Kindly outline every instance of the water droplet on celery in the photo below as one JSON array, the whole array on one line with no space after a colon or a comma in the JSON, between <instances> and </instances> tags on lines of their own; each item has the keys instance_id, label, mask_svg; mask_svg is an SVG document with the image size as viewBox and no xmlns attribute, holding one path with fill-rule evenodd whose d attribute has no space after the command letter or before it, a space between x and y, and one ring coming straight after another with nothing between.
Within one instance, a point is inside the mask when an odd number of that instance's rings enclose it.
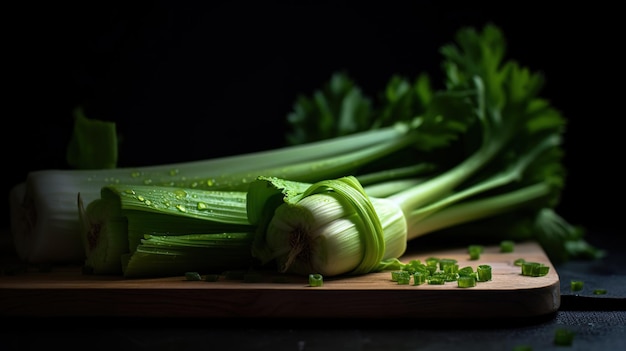
<instances>
[{"instance_id":1,"label":"water droplet on celery","mask_svg":"<svg viewBox=\"0 0 626 351\"><path fill-rule=\"evenodd\" d=\"M186 212L186 208L182 205L179 204L179 205L174 206L181 212Z\"/></svg>"},{"instance_id":2,"label":"water droplet on celery","mask_svg":"<svg viewBox=\"0 0 626 351\"><path fill-rule=\"evenodd\" d=\"M180 189L178 189L174 191L174 193L177 199L183 198L187 196L187 194L184 190Z\"/></svg>"},{"instance_id":3,"label":"water droplet on celery","mask_svg":"<svg viewBox=\"0 0 626 351\"><path fill-rule=\"evenodd\" d=\"M102 180L106 183L115 184L119 184L119 179L106 177Z\"/></svg>"},{"instance_id":4,"label":"water droplet on celery","mask_svg":"<svg viewBox=\"0 0 626 351\"><path fill-rule=\"evenodd\" d=\"M134 195L135 195L135 191L131 189L127 189L123 191L127 194Z\"/></svg>"},{"instance_id":5,"label":"water droplet on celery","mask_svg":"<svg viewBox=\"0 0 626 351\"><path fill-rule=\"evenodd\" d=\"M208 205L206 203L202 202L198 202L197 205L197 209L200 210L206 210L208 209Z\"/></svg>"},{"instance_id":6,"label":"water droplet on celery","mask_svg":"<svg viewBox=\"0 0 626 351\"><path fill-rule=\"evenodd\" d=\"M132 178L136 178L140 176L142 174L138 171L133 171L132 173L131 171L131 176Z\"/></svg>"},{"instance_id":7,"label":"water droplet on celery","mask_svg":"<svg viewBox=\"0 0 626 351\"><path fill-rule=\"evenodd\" d=\"M144 200L146 199L142 196L141 195L137 196L137 199L142 202L146 201Z\"/></svg>"},{"instance_id":8,"label":"water droplet on celery","mask_svg":"<svg viewBox=\"0 0 626 351\"><path fill-rule=\"evenodd\" d=\"M142 182L146 185L148 185L152 184L152 180L150 179L146 179Z\"/></svg>"},{"instance_id":9,"label":"water droplet on celery","mask_svg":"<svg viewBox=\"0 0 626 351\"><path fill-rule=\"evenodd\" d=\"M178 174L179 172L179 170L177 169L173 169L171 170L170 170L169 174L171 175L169 176L174 176Z\"/></svg>"}]
</instances>

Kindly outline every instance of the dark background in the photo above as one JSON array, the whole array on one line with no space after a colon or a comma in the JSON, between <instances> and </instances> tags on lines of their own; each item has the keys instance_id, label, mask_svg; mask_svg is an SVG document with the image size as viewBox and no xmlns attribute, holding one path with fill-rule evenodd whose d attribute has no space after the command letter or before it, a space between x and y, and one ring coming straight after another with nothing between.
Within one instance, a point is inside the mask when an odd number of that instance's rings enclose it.
<instances>
[{"instance_id":1,"label":"dark background","mask_svg":"<svg viewBox=\"0 0 626 351\"><path fill-rule=\"evenodd\" d=\"M440 1L382 2L301 1L297 2L186 1L125 2L84 1L56 3L52 2L11 5L4 12L7 25L4 42L5 100L3 135L5 194L31 170L66 167L65 150L72 127L72 110L79 105L85 106L88 117L116 122L121 140L119 166L135 166L181 162L285 146L286 119L298 94L310 94L327 82L333 72L344 70L371 96L378 93L393 73L413 78L418 72L429 71L436 82L442 82L439 47L452 41L460 26L481 27L489 21L501 27L509 43L508 56L535 71L543 72L547 80L543 95L569 120L565 138L567 182L558 211L571 222L597 230L617 229L621 213L623 147L620 141L624 112L624 61L618 9L591 4L548 7L547 2L510 2L484 3Z\"/></svg>"}]
</instances>

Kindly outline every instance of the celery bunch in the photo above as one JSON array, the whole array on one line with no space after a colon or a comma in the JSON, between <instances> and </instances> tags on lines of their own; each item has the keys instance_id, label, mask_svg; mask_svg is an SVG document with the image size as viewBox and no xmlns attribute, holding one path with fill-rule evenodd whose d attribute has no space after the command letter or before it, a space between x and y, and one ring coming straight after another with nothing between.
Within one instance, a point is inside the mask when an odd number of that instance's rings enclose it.
<instances>
[{"instance_id":1,"label":"celery bunch","mask_svg":"<svg viewBox=\"0 0 626 351\"><path fill-rule=\"evenodd\" d=\"M582 239L580 228L569 225L553 211L564 185L564 170L561 163L562 151L560 147L565 118L538 94L544 82L543 77L511 61L504 61L505 40L499 28L487 25L481 32L467 27L457 34L457 43L442 47L447 91L466 98L472 107L469 112L474 122L463 136L468 155L457 164L433 174L423 182L383 198L368 197L357 178L346 177L318 182L301 191L290 182L270 177L261 177L248 191L248 212L252 223L259 225L254 251L264 263L275 261L281 271L302 274L319 273L328 276L343 274L361 274L396 266L404 251L401 243L447 228L507 213L516 214L517 220L497 229L504 232L530 217L543 228L516 232L516 239L535 239L543 245L552 259L561 260L581 255L597 255L601 254Z\"/></svg>"},{"instance_id":2,"label":"celery bunch","mask_svg":"<svg viewBox=\"0 0 626 351\"><path fill-rule=\"evenodd\" d=\"M501 31L492 25L480 31L468 27L457 32L457 43L442 47L445 89L434 90L427 75L420 75L412 82L397 76L391 78L377 104L362 94L357 85L345 75L337 72L326 87L309 98L300 96L288 118L294 129L288 137L293 144L280 149L195 162L130 169L32 172L24 184L15 187L16 210L12 227L14 237L62 235L66 240L52 252L22 250L21 258L32 261L81 260L97 274L123 274L128 277L181 274L187 271L212 271L275 262L282 271L299 273L358 274L396 266L409 241L429 233L475 226L485 232L494 232L489 221L507 217L508 221L498 228L498 238L534 239L542 243L551 257L563 259L599 253L583 240L583 230L566 222L553 211L564 185L560 143L566 120L539 95L544 78L512 61L504 61L505 41Z\"/></svg>"},{"instance_id":3,"label":"celery bunch","mask_svg":"<svg viewBox=\"0 0 626 351\"><path fill-rule=\"evenodd\" d=\"M337 138L253 153L184 163L130 168L75 170L40 170L29 173L24 183L17 184L11 191L11 230L18 254L22 260L34 263L53 262L78 262L84 260L85 255L81 242L81 226L77 212L78 204L77 199L79 193L85 205L99 198L101 187L118 184L133 185L166 186L193 189L218 190L244 190L257 176L267 174L305 181L312 181L355 172L365 165L384 158L403 149L412 148L424 133L417 127L405 124L370 130ZM427 168L411 165L411 172Z\"/></svg>"},{"instance_id":4,"label":"celery bunch","mask_svg":"<svg viewBox=\"0 0 626 351\"><path fill-rule=\"evenodd\" d=\"M236 192L246 193L255 179L261 176L272 176L307 184L338 176L357 175L362 183L367 186L370 194L390 194L420 181L438 167L433 158L424 157L423 162L418 156L424 156L448 148L458 135L464 132L471 120L467 112L470 106L462 95L441 92L422 96L413 94L410 90L402 89L413 105L412 110L413 118L399 118L396 122L383 125L378 122L377 115L371 111L366 116L373 129L286 147L279 151L299 159L274 168L250 158L251 165L266 166L240 173L226 167L221 170L221 178L211 178L209 186L189 186L184 184L164 185L157 186L165 193L186 193L185 197L168 196L170 205L159 208L165 222L169 215L173 222L188 214L180 214L179 207L196 208L183 202L204 197L208 191L217 192L227 198ZM163 258L164 252L145 251L150 239L146 235L153 236L198 234L185 223L177 222L178 230L153 228L147 224L151 217L146 214L144 219L137 219L137 213L155 212L153 206L158 198L145 202L157 192L150 186L135 185L127 182L103 187L101 198L84 202L81 208L83 228L82 233L88 266L95 272L110 274L122 273L126 276L134 276L136 271L147 275L149 270L136 267L148 262L165 262ZM327 94L338 94L344 102L343 106L350 106L366 100L361 95L330 89ZM106 212L115 213L128 220L128 229L118 226L114 216L101 214ZM328 86L336 88L349 79L342 75L335 75ZM205 211L197 214L206 222L221 221L213 217L211 211ZM319 148L327 143L333 143L327 155L319 155ZM241 228L225 226L222 233L240 232ZM128 245L108 247L107 242L128 241ZM122 265L114 259L120 256L125 257ZM304 145L310 147L312 152L303 152ZM153 269L154 275L165 270ZM441 119L444 115L454 116L448 119ZM363 141L361 145L356 145L355 140ZM352 118L353 114L345 114L346 118ZM372 136L380 136L374 141ZM217 233L202 232L208 235ZM219 247L217 243L211 249Z\"/></svg>"}]
</instances>

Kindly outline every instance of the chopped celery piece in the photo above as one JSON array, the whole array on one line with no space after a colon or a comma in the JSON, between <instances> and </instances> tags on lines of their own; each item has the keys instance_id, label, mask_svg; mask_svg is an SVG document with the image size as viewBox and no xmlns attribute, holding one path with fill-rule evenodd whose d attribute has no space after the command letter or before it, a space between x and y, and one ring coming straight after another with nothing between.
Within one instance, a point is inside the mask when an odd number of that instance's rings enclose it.
<instances>
[{"instance_id":1,"label":"chopped celery piece","mask_svg":"<svg viewBox=\"0 0 626 351\"><path fill-rule=\"evenodd\" d=\"M489 265L479 265L477 268L478 281L481 282L490 281L492 278L492 267Z\"/></svg>"},{"instance_id":2,"label":"chopped celery piece","mask_svg":"<svg viewBox=\"0 0 626 351\"><path fill-rule=\"evenodd\" d=\"M476 260L480 259L481 253L481 252L477 250L473 250L469 252L470 261L471 260Z\"/></svg>"},{"instance_id":3,"label":"chopped celery piece","mask_svg":"<svg viewBox=\"0 0 626 351\"><path fill-rule=\"evenodd\" d=\"M521 267L521 271L522 275L527 276L532 276L533 274L533 269L540 264L537 262L526 262L526 261L522 263Z\"/></svg>"},{"instance_id":4,"label":"chopped celery piece","mask_svg":"<svg viewBox=\"0 0 626 351\"><path fill-rule=\"evenodd\" d=\"M404 271L402 273L398 275L397 279L397 283L400 285L409 285L411 276L408 272Z\"/></svg>"},{"instance_id":5,"label":"chopped celery piece","mask_svg":"<svg viewBox=\"0 0 626 351\"><path fill-rule=\"evenodd\" d=\"M522 266L522 275L527 276L535 277L546 276L549 271L549 266L546 265L542 263L536 262L523 262L521 268Z\"/></svg>"},{"instance_id":6,"label":"chopped celery piece","mask_svg":"<svg viewBox=\"0 0 626 351\"><path fill-rule=\"evenodd\" d=\"M458 273L459 269L459 265L456 263L450 263L443 266L443 271L446 273Z\"/></svg>"},{"instance_id":7,"label":"chopped celery piece","mask_svg":"<svg viewBox=\"0 0 626 351\"><path fill-rule=\"evenodd\" d=\"M572 280L570 283L570 290L573 291L580 291L582 290L584 286L584 282L579 280Z\"/></svg>"},{"instance_id":8,"label":"chopped celery piece","mask_svg":"<svg viewBox=\"0 0 626 351\"><path fill-rule=\"evenodd\" d=\"M434 257L430 257L425 260L426 264L426 268L431 275L435 273L438 269L439 265L439 258Z\"/></svg>"},{"instance_id":9,"label":"chopped celery piece","mask_svg":"<svg viewBox=\"0 0 626 351\"><path fill-rule=\"evenodd\" d=\"M440 259L436 257L430 257L425 260L427 266L437 266L439 263Z\"/></svg>"},{"instance_id":10,"label":"chopped celery piece","mask_svg":"<svg viewBox=\"0 0 626 351\"><path fill-rule=\"evenodd\" d=\"M391 280L395 282L397 282L400 278L401 276L409 274L407 271L392 271L391 274Z\"/></svg>"},{"instance_id":11,"label":"chopped celery piece","mask_svg":"<svg viewBox=\"0 0 626 351\"><path fill-rule=\"evenodd\" d=\"M483 252L484 251L484 247L481 245L469 245L468 248L468 252L471 260L478 260Z\"/></svg>"},{"instance_id":12,"label":"chopped celery piece","mask_svg":"<svg viewBox=\"0 0 626 351\"><path fill-rule=\"evenodd\" d=\"M447 266L456 264L458 261L455 259L443 258L439 260L439 270L445 271ZM458 269L458 266L457 267Z\"/></svg>"},{"instance_id":13,"label":"chopped celery piece","mask_svg":"<svg viewBox=\"0 0 626 351\"><path fill-rule=\"evenodd\" d=\"M472 276L474 275L474 271L472 267L470 266L465 266L461 268L460 268L457 273L460 275L458 276Z\"/></svg>"},{"instance_id":14,"label":"chopped celery piece","mask_svg":"<svg viewBox=\"0 0 626 351\"><path fill-rule=\"evenodd\" d=\"M484 247L483 245L473 244L468 246L468 252L470 252L474 251L479 253L483 253L484 251Z\"/></svg>"},{"instance_id":15,"label":"chopped celery piece","mask_svg":"<svg viewBox=\"0 0 626 351\"><path fill-rule=\"evenodd\" d=\"M500 252L505 253L515 252L514 251L515 245L513 241L509 240L504 240L500 242Z\"/></svg>"},{"instance_id":16,"label":"chopped celery piece","mask_svg":"<svg viewBox=\"0 0 626 351\"><path fill-rule=\"evenodd\" d=\"M403 267L403 270L406 270L410 272L411 273L424 268L424 265L420 260L414 259L410 261Z\"/></svg>"},{"instance_id":17,"label":"chopped celery piece","mask_svg":"<svg viewBox=\"0 0 626 351\"><path fill-rule=\"evenodd\" d=\"M426 270L428 271L429 275L433 275L437 272L438 268L438 266L436 265L426 265Z\"/></svg>"},{"instance_id":18,"label":"chopped celery piece","mask_svg":"<svg viewBox=\"0 0 626 351\"><path fill-rule=\"evenodd\" d=\"M465 276L459 276L457 280L457 283L458 287L463 288L467 288L476 286L476 278L472 275L469 275Z\"/></svg>"},{"instance_id":19,"label":"chopped celery piece","mask_svg":"<svg viewBox=\"0 0 626 351\"><path fill-rule=\"evenodd\" d=\"M319 287L323 286L323 276L320 274L316 274L309 274L309 279L308 279L310 287Z\"/></svg>"},{"instance_id":20,"label":"chopped celery piece","mask_svg":"<svg viewBox=\"0 0 626 351\"><path fill-rule=\"evenodd\" d=\"M446 282L444 277L436 276L429 276L431 277L427 278L427 283L431 285L444 285L445 283Z\"/></svg>"},{"instance_id":21,"label":"chopped celery piece","mask_svg":"<svg viewBox=\"0 0 626 351\"><path fill-rule=\"evenodd\" d=\"M413 273L413 285L421 285L425 283L427 278L427 273L419 271L415 271L417 272Z\"/></svg>"}]
</instances>

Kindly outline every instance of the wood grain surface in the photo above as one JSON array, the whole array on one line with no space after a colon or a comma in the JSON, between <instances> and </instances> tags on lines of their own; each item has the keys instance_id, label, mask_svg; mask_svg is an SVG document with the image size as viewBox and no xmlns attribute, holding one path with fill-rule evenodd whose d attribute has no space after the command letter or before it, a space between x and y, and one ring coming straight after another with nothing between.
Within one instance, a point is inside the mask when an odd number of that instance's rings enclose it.
<instances>
[{"instance_id":1,"label":"wood grain surface","mask_svg":"<svg viewBox=\"0 0 626 351\"><path fill-rule=\"evenodd\" d=\"M261 281L252 283L220 276L218 281L189 281L182 277L139 279L126 279L122 277L83 275L79 266L54 267L48 273L33 269L21 274L0 276L0 316L117 316L140 317L217 317L328 318L502 318L530 317L555 312L560 305L559 277L554 267L540 246L535 242L516 243L514 252L502 254L497 246L488 246L478 260L470 260L466 247L408 252L400 259L404 262L414 259L424 261L429 257L456 259L460 267L486 264L492 266L492 281L478 282L474 288L459 288L456 281L443 284L402 285L391 280L391 272L387 271L357 276L325 277L322 287L310 287L306 276L284 276L281 282L277 282L278 274L270 271L264 272ZM539 278L521 275L521 267L513 264L518 257L550 266L548 274Z\"/></svg>"}]
</instances>

